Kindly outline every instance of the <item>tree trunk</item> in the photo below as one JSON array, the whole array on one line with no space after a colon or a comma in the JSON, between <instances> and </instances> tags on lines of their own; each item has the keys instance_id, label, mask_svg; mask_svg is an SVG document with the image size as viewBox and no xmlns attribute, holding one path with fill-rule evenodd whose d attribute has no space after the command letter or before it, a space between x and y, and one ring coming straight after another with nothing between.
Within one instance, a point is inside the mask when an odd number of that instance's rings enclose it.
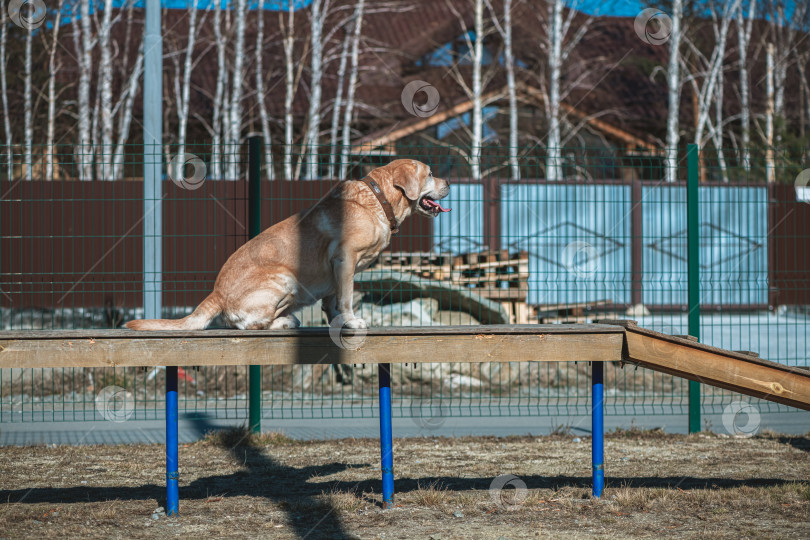
<instances>
[{"instance_id":1,"label":"tree trunk","mask_svg":"<svg viewBox=\"0 0 810 540\"><path fill-rule=\"evenodd\" d=\"M285 102L284 106L285 116L284 157L284 180L293 180L292 160L293 142L293 120L292 109L295 90L294 63L293 55L294 51L294 2L290 1L288 7L288 18L287 33L284 40L284 49L286 70L285 81Z\"/></svg>"},{"instance_id":2,"label":"tree trunk","mask_svg":"<svg viewBox=\"0 0 810 540\"><path fill-rule=\"evenodd\" d=\"M8 169L7 180L11 181L13 177L13 154L12 147L13 143L8 104L8 95L6 65L7 60L6 57L7 32L8 23L5 7L1 7L0 11L0 98L2 99L3 117L5 135L6 165Z\"/></svg>"},{"instance_id":3,"label":"tree trunk","mask_svg":"<svg viewBox=\"0 0 810 540\"><path fill-rule=\"evenodd\" d=\"M719 31L716 28L716 43L708 66L709 72L702 85L699 97L699 112L694 141L699 146L703 146L703 133L710 115L712 103L714 102L714 95L718 88L718 79L723 76L722 71L724 63L728 31L730 26L732 13L737 10L740 0L735 0L733 4L727 4L721 16Z\"/></svg>"},{"instance_id":4,"label":"tree trunk","mask_svg":"<svg viewBox=\"0 0 810 540\"><path fill-rule=\"evenodd\" d=\"M742 165L747 174L750 170L750 97L748 64L748 49L750 42L753 21L756 11L756 0L749 0L748 20L743 19L743 5L738 6L737 15L738 51L739 57L738 64L739 68L741 107L740 115L741 123L742 155Z\"/></svg>"},{"instance_id":5,"label":"tree trunk","mask_svg":"<svg viewBox=\"0 0 810 540\"><path fill-rule=\"evenodd\" d=\"M724 139L723 114L724 84L724 77L722 71L717 81L717 86L715 104L715 124L713 127L713 139L717 154L718 163L721 173L723 181L729 183L728 170L723 147Z\"/></svg>"},{"instance_id":6,"label":"tree trunk","mask_svg":"<svg viewBox=\"0 0 810 540\"><path fill-rule=\"evenodd\" d=\"M679 130L680 86L680 56L681 26L683 11L682 0L673 0L672 11L672 28L670 40L670 53L667 78L668 90L668 105L665 179L668 183L677 181Z\"/></svg>"},{"instance_id":7,"label":"tree trunk","mask_svg":"<svg viewBox=\"0 0 810 540\"><path fill-rule=\"evenodd\" d=\"M99 28L98 37L100 52L99 79L99 111L101 127L101 144L100 155L97 162L97 177L102 180L114 180L112 173L113 151L113 127L112 94L113 75L112 54L110 46L110 36L112 24L113 0L104 0L102 18Z\"/></svg>"},{"instance_id":8,"label":"tree trunk","mask_svg":"<svg viewBox=\"0 0 810 540\"><path fill-rule=\"evenodd\" d=\"M549 17L550 21L549 32L550 49L548 61L549 71L549 93L548 100L549 122L547 142L546 173L546 178L553 181L562 179L561 159L560 102L560 85L562 54L562 42L563 38L562 29L562 0L554 0L549 5Z\"/></svg>"},{"instance_id":9,"label":"tree trunk","mask_svg":"<svg viewBox=\"0 0 810 540\"><path fill-rule=\"evenodd\" d=\"M78 56L79 71L78 92L78 121L79 139L78 143L79 159L79 170L80 180L86 181L91 179L92 175L93 149L91 129L90 89L92 64L92 49L93 45L91 31L91 24L89 0L79 0L80 14L79 18L81 42L80 50ZM75 23L76 19L74 16L74 33L77 29Z\"/></svg>"},{"instance_id":10,"label":"tree trunk","mask_svg":"<svg viewBox=\"0 0 810 540\"><path fill-rule=\"evenodd\" d=\"M56 62L56 53L61 22L61 14L63 7L63 0L59 0L56 11L56 17L54 23L52 40L49 55L48 95L47 102L48 111L45 156L45 179L49 180L53 180L54 172L54 157L56 150L54 143L55 137L56 97L55 79L60 67Z\"/></svg>"},{"instance_id":11,"label":"tree trunk","mask_svg":"<svg viewBox=\"0 0 810 540\"><path fill-rule=\"evenodd\" d=\"M505 0L504 7L504 51L509 107L509 158L511 174L512 179L516 181L520 179L520 171L518 157L518 123L516 89L514 66L514 60L512 48L512 20L511 16L512 0Z\"/></svg>"},{"instance_id":12,"label":"tree trunk","mask_svg":"<svg viewBox=\"0 0 810 540\"><path fill-rule=\"evenodd\" d=\"M478 181L481 177L480 159L481 155L483 121L482 114L482 83L481 76L483 52L483 39L484 35L483 22L483 0L475 0L475 40L473 52L472 96L473 104L471 150L470 155L471 175L473 180Z\"/></svg>"},{"instance_id":13,"label":"tree trunk","mask_svg":"<svg viewBox=\"0 0 810 540\"><path fill-rule=\"evenodd\" d=\"M190 95L191 76L193 68L193 57L196 40L197 10L197 0L193 0L192 4L189 9L189 27L184 59L182 81L177 98L178 122L178 144L177 155L182 156L186 153L186 145ZM177 178L183 177L183 171L173 171Z\"/></svg>"},{"instance_id":14,"label":"tree trunk","mask_svg":"<svg viewBox=\"0 0 810 540\"><path fill-rule=\"evenodd\" d=\"M328 8L329 0L313 0L311 6L311 77L310 84L311 90L310 95L307 128L305 136L305 160L304 167L306 179L316 179L319 175L318 169L319 137L321 118L321 108L323 65L323 25Z\"/></svg>"},{"instance_id":15,"label":"tree trunk","mask_svg":"<svg viewBox=\"0 0 810 540\"><path fill-rule=\"evenodd\" d=\"M767 98L766 119L766 181L772 184L775 180L774 145L774 126L775 104L774 90L775 85L774 80L774 48L773 43L768 42L766 49L766 94Z\"/></svg>"},{"instance_id":16,"label":"tree trunk","mask_svg":"<svg viewBox=\"0 0 810 540\"><path fill-rule=\"evenodd\" d=\"M230 114L229 122L230 132L228 138L228 179L237 180L240 175L239 149L241 136L242 114L241 102L242 98L242 89L244 74L244 50L247 4L247 0L237 0L236 7L236 37L234 55L234 64L232 76L232 89L230 99Z\"/></svg>"},{"instance_id":17,"label":"tree trunk","mask_svg":"<svg viewBox=\"0 0 810 540\"><path fill-rule=\"evenodd\" d=\"M330 146L330 158L327 178L331 179L335 178L335 173L339 151L337 146L339 129L340 115L342 107L343 96L347 64L349 54L351 34L347 30L341 49L336 92L335 98L333 106L329 140Z\"/></svg>"},{"instance_id":18,"label":"tree trunk","mask_svg":"<svg viewBox=\"0 0 810 540\"><path fill-rule=\"evenodd\" d=\"M212 151L211 164L212 178L221 179L223 174L222 161L222 115L225 87L227 83L227 71L225 63L225 39L222 32L222 14L221 3L217 1L214 16L214 30L217 52L217 78L212 115Z\"/></svg>"},{"instance_id":19,"label":"tree trunk","mask_svg":"<svg viewBox=\"0 0 810 540\"><path fill-rule=\"evenodd\" d=\"M128 82L118 126L118 138L113 165L113 177L117 179L121 179L123 174L124 156L124 150L129 134L131 123L134 103L143 71L144 59L143 36L137 57L135 65L132 71Z\"/></svg>"},{"instance_id":20,"label":"tree trunk","mask_svg":"<svg viewBox=\"0 0 810 540\"><path fill-rule=\"evenodd\" d=\"M355 17L355 23L352 37L351 50L351 65L348 84L346 104L344 110L340 171L339 177L342 181L347 177L347 173L349 165L351 138L351 127L358 75L359 67L359 46L364 14L365 0L358 0Z\"/></svg>"},{"instance_id":21,"label":"tree trunk","mask_svg":"<svg viewBox=\"0 0 810 540\"><path fill-rule=\"evenodd\" d=\"M265 99L263 63L264 27L264 0L260 0L257 15L258 19L257 24L257 31L255 49L255 79L258 105L260 114L262 132L263 136L263 144L265 152L265 164L268 180L274 180L274 167L272 153L272 143L269 119Z\"/></svg>"},{"instance_id":22,"label":"tree trunk","mask_svg":"<svg viewBox=\"0 0 810 540\"><path fill-rule=\"evenodd\" d=\"M31 79L32 71L32 53L33 29L27 29L25 41L24 76L24 178L29 181L33 179L33 155L32 151L33 139L33 116L32 83Z\"/></svg>"}]
</instances>

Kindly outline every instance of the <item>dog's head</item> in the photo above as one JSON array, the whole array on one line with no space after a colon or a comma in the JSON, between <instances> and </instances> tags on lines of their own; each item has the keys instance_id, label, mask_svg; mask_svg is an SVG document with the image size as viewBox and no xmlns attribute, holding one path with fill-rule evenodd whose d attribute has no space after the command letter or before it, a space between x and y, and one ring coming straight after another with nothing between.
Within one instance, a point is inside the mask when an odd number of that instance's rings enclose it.
<instances>
[{"instance_id":1,"label":"dog's head","mask_svg":"<svg viewBox=\"0 0 810 540\"><path fill-rule=\"evenodd\" d=\"M450 190L448 181L433 176L429 166L419 161L410 159L398 159L379 169L385 172L385 177L389 179L394 190L400 194L410 211L429 217L435 217L441 213L451 211L440 205L437 201L446 197Z\"/></svg>"}]
</instances>

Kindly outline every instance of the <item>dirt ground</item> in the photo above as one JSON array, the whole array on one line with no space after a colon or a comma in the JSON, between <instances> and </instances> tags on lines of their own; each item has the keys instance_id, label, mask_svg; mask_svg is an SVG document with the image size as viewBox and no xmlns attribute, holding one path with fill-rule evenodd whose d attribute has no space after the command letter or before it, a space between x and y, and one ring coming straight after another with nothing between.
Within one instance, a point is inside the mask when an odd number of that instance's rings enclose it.
<instances>
[{"instance_id":1,"label":"dirt ground","mask_svg":"<svg viewBox=\"0 0 810 540\"><path fill-rule=\"evenodd\" d=\"M298 442L275 433L252 438L237 430L211 435L204 441L181 446L181 516L152 515L165 501L165 457L162 445L59 447L5 447L0 449L0 537L157 538L192 535L196 537L346 538L503 539L530 538L810 538L810 438L768 434L743 440L706 434L685 436L633 430L609 434L606 443L607 487L601 500L590 498L591 440L562 434L543 437L394 439L396 507L381 510L379 448L376 439Z\"/></svg>"}]
</instances>

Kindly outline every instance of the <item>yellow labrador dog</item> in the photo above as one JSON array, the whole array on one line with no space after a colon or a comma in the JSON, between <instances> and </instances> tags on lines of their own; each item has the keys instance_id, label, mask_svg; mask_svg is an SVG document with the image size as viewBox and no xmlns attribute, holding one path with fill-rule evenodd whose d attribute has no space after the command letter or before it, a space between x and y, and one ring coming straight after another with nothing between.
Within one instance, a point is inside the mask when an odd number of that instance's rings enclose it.
<instances>
[{"instance_id":1,"label":"yellow labrador dog","mask_svg":"<svg viewBox=\"0 0 810 540\"><path fill-rule=\"evenodd\" d=\"M133 330L202 330L220 313L230 325L240 329L295 328L300 324L292 312L323 299L322 306L330 323L339 316L342 328L367 328L366 322L354 315L352 303L354 274L367 268L388 244L402 222L413 213L433 218L446 211L437 201L449 194L449 182L433 176L428 166L416 160L401 159L373 170L364 180L341 182L318 204L269 228L237 250L224 264L216 280L213 291L191 314L182 319L133 320L125 325Z\"/></svg>"}]
</instances>

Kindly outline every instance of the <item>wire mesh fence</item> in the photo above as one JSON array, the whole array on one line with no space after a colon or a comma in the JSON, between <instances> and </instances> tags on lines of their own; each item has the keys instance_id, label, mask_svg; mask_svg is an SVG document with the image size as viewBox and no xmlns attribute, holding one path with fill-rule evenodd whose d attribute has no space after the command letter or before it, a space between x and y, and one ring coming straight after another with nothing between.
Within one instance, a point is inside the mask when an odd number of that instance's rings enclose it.
<instances>
[{"instance_id":1,"label":"wire mesh fence","mask_svg":"<svg viewBox=\"0 0 810 540\"><path fill-rule=\"evenodd\" d=\"M317 203L341 178L358 179L395 158L415 158L430 165L434 175L451 180L451 194L442 204L453 210L434 219L411 216L376 263L356 276L355 310L373 326L453 325L589 322L605 318L629 318L648 328L670 334L688 334L686 159L670 165L662 153L601 148L482 148L479 156L451 146L400 146L380 148L326 146L287 153L275 147L262 152L262 229ZM213 151L210 144L166 145L160 209L162 273L158 281L145 285L143 270L144 223L155 217L144 211L142 147L112 148L0 148L0 325L3 330L113 328L142 315L144 285L161 289L163 317L184 317L210 292L221 264L248 239L247 145ZM764 358L796 366L810 366L807 349L810 296L810 198L806 155L799 151L730 150L701 152L699 163L700 341L726 349L754 351ZM444 356L437 346L435 363L391 366L395 414L429 424L449 415L584 415L589 413L588 369L584 364L471 363ZM101 420L94 399L104 387L126 388L134 401L133 419L162 418L164 371L150 368L0 370L0 422ZM375 415L376 367L304 365L262 368L263 418L343 418ZM640 368L612 364L606 369L607 414L685 414L688 406L687 381ZM242 367L194 367L192 358L180 374L180 405L185 411L235 419L247 417L247 369ZM736 396L725 390L705 388L702 395L703 412L719 412ZM318 304L298 314L305 326L327 325ZM761 411L791 410L774 404L758 402ZM665 181L668 166L675 182ZM553 167L558 181L547 180Z\"/></svg>"}]
</instances>

